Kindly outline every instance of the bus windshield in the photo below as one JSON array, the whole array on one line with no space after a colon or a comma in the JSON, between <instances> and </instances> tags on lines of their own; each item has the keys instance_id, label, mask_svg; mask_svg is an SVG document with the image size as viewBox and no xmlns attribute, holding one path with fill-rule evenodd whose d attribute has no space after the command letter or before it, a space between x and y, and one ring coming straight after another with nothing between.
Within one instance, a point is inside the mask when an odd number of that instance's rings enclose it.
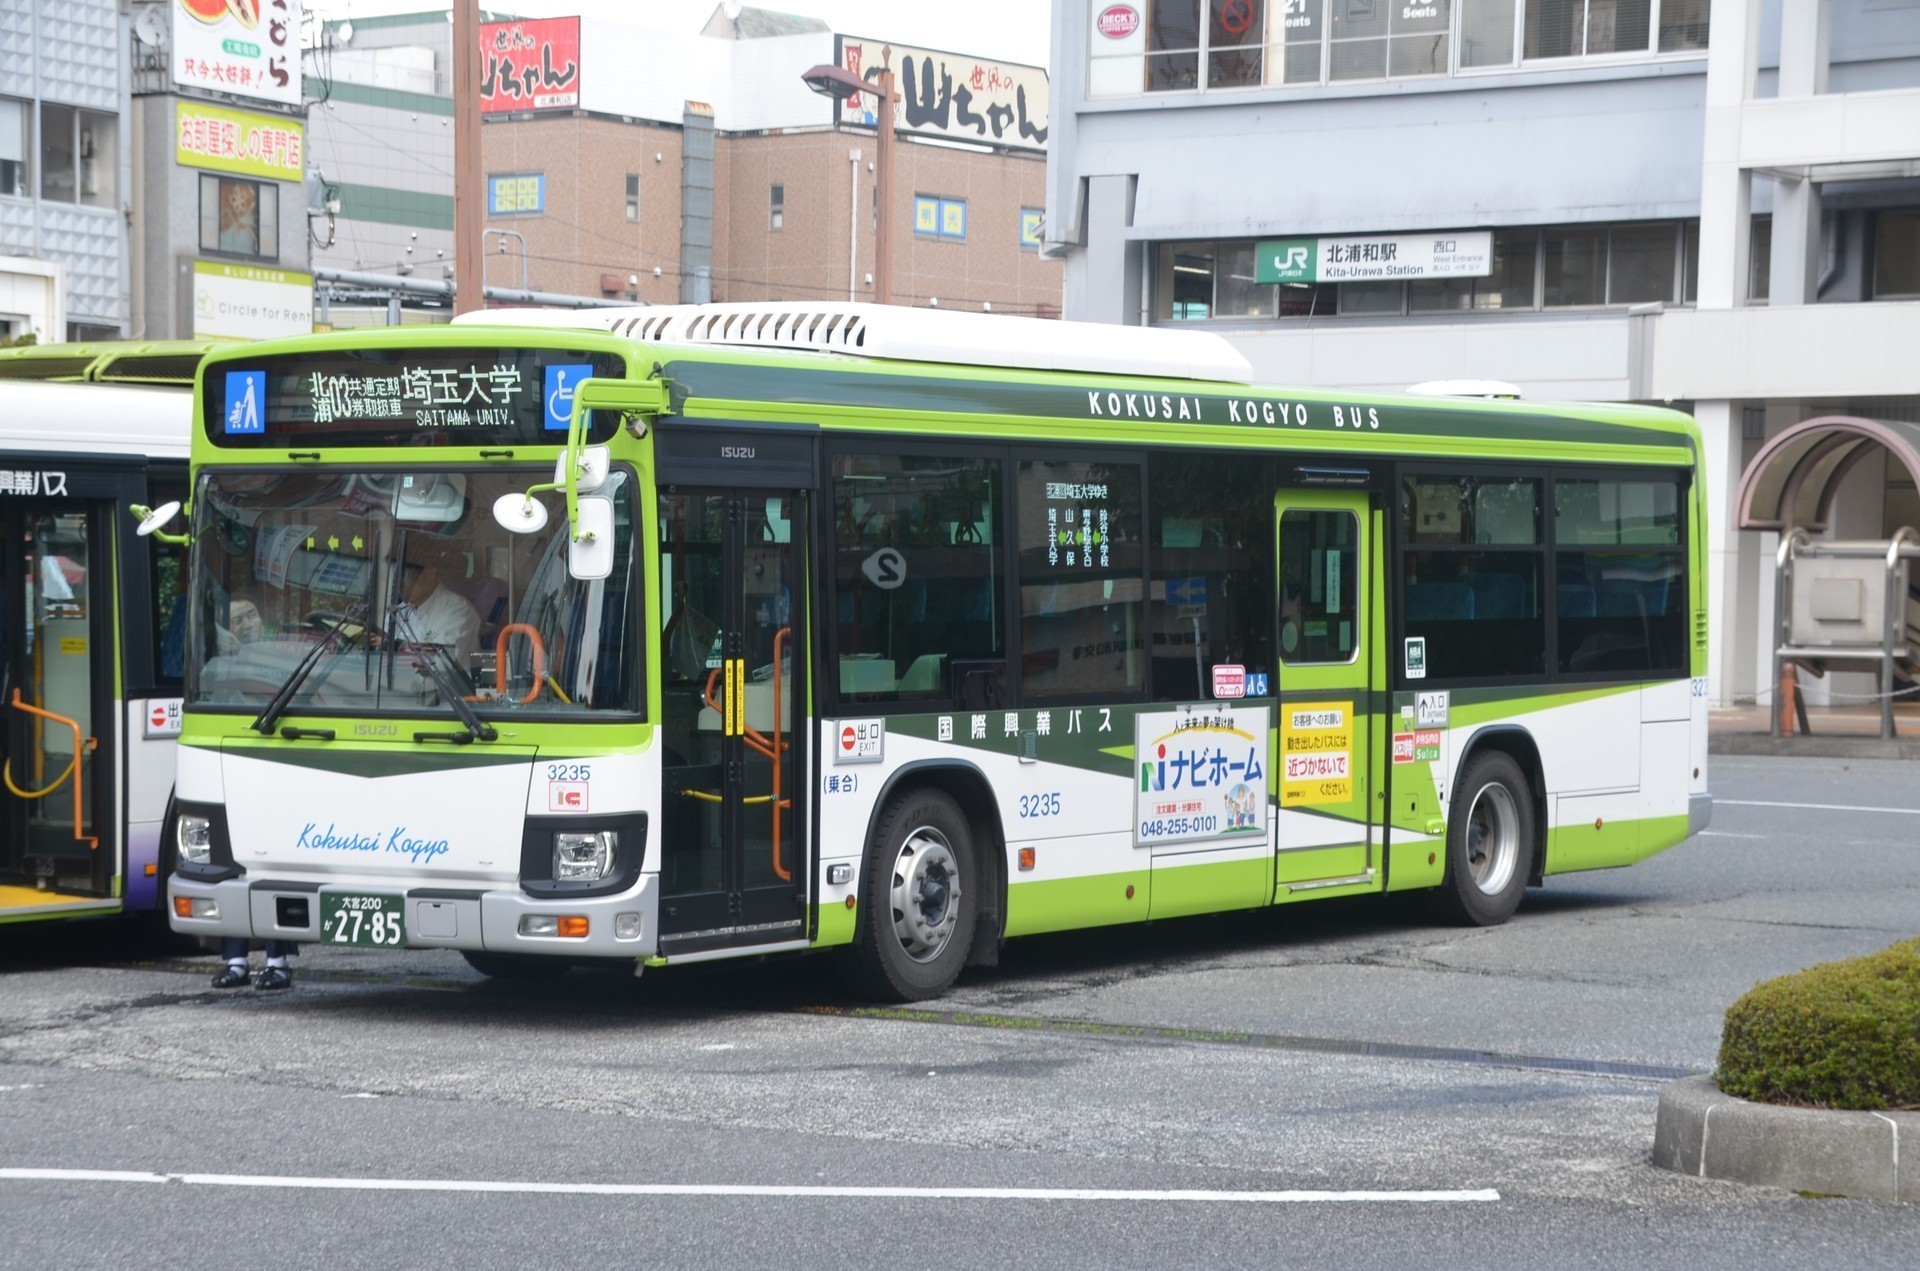
<instances>
[{"instance_id":1,"label":"bus windshield","mask_svg":"<svg viewBox=\"0 0 1920 1271\"><path fill-rule=\"evenodd\" d=\"M193 506L193 622L189 635L186 699L196 706L258 711L264 720L284 713L359 714L385 712L440 715L511 713L638 712L640 700L635 576L629 476L616 469L604 487L615 506L615 565L607 579L578 580L569 574L565 493L547 490L532 496L548 512L545 527L533 533L510 534L491 515L495 500L551 479L552 469L520 466L467 470L266 471L219 468L203 471Z\"/></svg>"}]
</instances>

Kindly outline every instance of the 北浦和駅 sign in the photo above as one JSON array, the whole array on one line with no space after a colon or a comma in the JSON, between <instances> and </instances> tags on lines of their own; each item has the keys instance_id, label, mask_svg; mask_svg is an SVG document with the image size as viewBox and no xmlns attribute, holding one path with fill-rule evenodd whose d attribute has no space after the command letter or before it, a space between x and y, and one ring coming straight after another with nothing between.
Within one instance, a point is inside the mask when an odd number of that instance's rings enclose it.
<instances>
[{"instance_id":1,"label":"\u5317\u6d66\u548c\u99c5 sign","mask_svg":"<svg viewBox=\"0 0 1920 1271\"><path fill-rule=\"evenodd\" d=\"M1406 280L1427 278L1482 277L1491 275L1492 249L1490 230L1453 233L1299 238L1263 241L1256 244L1255 282L1260 284Z\"/></svg>"}]
</instances>

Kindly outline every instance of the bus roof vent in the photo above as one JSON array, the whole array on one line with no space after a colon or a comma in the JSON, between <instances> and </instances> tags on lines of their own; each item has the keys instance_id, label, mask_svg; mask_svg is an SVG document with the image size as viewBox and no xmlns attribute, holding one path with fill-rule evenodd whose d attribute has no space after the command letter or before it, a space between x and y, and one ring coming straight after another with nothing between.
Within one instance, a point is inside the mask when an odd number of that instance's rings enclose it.
<instances>
[{"instance_id":1,"label":"bus roof vent","mask_svg":"<svg viewBox=\"0 0 1920 1271\"><path fill-rule=\"evenodd\" d=\"M1430 380L1413 385L1406 390L1408 394L1422 396L1517 400L1523 397L1521 389L1513 383L1488 379Z\"/></svg>"},{"instance_id":2,"label":"bus roof vent","mask_svg":"<svg viewBox=\"0 0 1920 1271\"><path fill-rule=\"evenodd\" d=\"M840 302L741 302L698 305L578 310L478 310L455 318L457 325L527 326L609 330L626 338L668 344L747 347L849 355L894 360L1201 380L1249 381L1252 371L1245 357L1222 337L1205 332L1060 321L992 314Z\"/></svg>"}]
</instances>

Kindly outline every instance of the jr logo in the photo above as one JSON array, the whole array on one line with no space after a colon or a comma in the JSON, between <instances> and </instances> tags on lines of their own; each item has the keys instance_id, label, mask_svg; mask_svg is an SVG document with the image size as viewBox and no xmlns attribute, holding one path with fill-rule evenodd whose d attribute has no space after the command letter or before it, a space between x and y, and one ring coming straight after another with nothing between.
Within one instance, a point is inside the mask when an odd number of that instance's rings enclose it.
<instances>
[{"instance_id":1,"label":"jr logo","mask_svg":"<svg viewBox=\"0 0 1920 1271\"><path fill-rule=\"evenodd\" d=\"M1292 246L1286 249L1284 256L1277 264L1280 269L1289 271L1304 269L1308 262L1308 252L1305 246Z\"/></svg>"},{"instance_id":2,"label":"jr logo","mask_svg":"<svg viewBox=\"0 0 1920 1271\"><path fill-rule=\"evenodd\" d=\"M560 364L546 366L544 377L544 429L548 431L565 431L569 428L572 411L574 391L578 384L593 375L593 367L589 364Z\"/></svg>"}]
</instances>

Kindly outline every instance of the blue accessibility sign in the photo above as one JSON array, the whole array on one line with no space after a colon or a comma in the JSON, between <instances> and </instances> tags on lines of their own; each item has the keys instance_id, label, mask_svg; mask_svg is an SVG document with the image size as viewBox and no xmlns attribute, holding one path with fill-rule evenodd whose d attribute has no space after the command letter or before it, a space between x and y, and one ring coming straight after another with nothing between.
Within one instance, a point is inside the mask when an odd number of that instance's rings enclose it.
<instances>
[{"instance_id":1,"label":"blue accessibility sign","mask_svg":"<svg viewBox=\"0 0 1920 1271\"><path fill-rule=\"evenodd\" d=\"M544 429L548 431L565 431L569 429L572 410L574 390L580 382L592 377L594 368L591 364L556 364L545 367L544 384Z\"/></svg>"},{"instance_id":2,"label":"blue accessibility sign","mask_svg":"<svg viewBox=\"0 0 1920 1271\"><path fill-rule=\"evenodd\" d=\"M1264 697L1269 695L1269 677L1267 673L1252 672L1247 674L1245 681L1245 696L1250 697Z\"/></svg>"}]
</instances>

